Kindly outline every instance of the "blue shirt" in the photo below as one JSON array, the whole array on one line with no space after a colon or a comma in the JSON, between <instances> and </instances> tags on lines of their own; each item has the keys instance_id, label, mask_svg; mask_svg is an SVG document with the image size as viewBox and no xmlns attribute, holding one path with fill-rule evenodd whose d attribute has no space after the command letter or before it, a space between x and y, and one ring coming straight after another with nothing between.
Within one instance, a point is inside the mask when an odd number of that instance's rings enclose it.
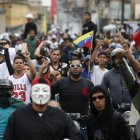
<instances>
[{"instance_id":1,"label":"blue shirt","mask_svg":"<svg viewBox=\"0 0 140 140\"><path fill-rule=\"evenodd\" d=\"M7 125L7 123L11 113L17 108L10 106L7 108L0 108L0 140L4 139L3 138L3 135Z\"/></svg>"},{"instance_id":2,"label":"blue shirt","mask_svg":"<svg viewBox=\"0 0 140 140\"><path fill-rule=\"evenodd\" d=\"M91 78L89 70L85 68L84 70L83 68L83 71L81 75L83 77L91 80Z\"/></svg>"}]
</instances>

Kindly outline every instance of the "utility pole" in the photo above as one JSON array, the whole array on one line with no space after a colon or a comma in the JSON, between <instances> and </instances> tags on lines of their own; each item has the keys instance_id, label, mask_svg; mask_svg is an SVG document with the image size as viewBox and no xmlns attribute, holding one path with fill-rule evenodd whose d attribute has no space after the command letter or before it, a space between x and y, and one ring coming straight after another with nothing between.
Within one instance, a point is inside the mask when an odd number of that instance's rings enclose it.
<instances>
[{"instance_id":1,"label":"utility pole","mask_svg":"<svg viewBox=\"0 0 140 140\"><path fill-rule=\"evenodd\" d=\"M124 8L125 0L122 0L122 8L121 13L122 11L121 16L121 25L125 24L124 23Z\"/></svg>"},{"instance_id":2,"label":"utility pole","mask_svg":"<svg viewBox=\"0 0 140 140\"><path fill-rule=\"evenodd\" d=\"M99 33L100 31L100 24L101 12L101 5L100 0L98 0L98 6L97 4L98 8L98 29L97 27Z\"/></svg>"},{"instance_id":3,"label":"utility pole","mask_svg":"<svg viewBox=\"0 0 140 140\"><path fill-rule=\"evenodd\" d=\"M131 16L132 20L135 20L135 0L131 0L131 9L132 13Z\"/></svg>"},{"instance_id":4,"label":"utility pole","mask_svg":"<svg viewBox=\"0 0 140 140\"><path fill-rule=\"evenodd\" d=\"M90 7L89 9L89 0L85 0L86 2L86 11L89 11Z\"/></svg>"}]
</instances>

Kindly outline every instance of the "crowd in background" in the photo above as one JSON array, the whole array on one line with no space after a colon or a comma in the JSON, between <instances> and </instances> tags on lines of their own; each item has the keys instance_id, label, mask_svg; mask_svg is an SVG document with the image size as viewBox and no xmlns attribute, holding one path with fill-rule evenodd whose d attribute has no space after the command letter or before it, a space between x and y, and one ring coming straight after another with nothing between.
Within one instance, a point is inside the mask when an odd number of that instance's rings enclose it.
<instances>
[{"instance_id":1,"label":"crowd in background","mask_svg":"<svg viewBox=\"0 0 140 140\"><path fill-rule=\"evenodd\" d=\"M123 113L132 109L131 103L137 94L139 94L140 84L140 48L133 39L133 35L127 33L124 29L120 29L112 34L111 32L97 32L97 27L91 20L90 13L86 12L84 16L85 22L82 29L81 34L69 34L69 31L62 32L59 26L52 24L51 28L46 35L37 31L37 27L34 22L31 14L27 15L28 22L25 28L25 33L17 34L6 33L0 36L0 79L9 79L14 85L12 97L23 101L27 105L32 102L30 95L32 91L32 85L36 84L41 79L45 80L51 88L51 99L59 102L62 109L67 113L80 113L80 118L91 113L90 119L88 121L87 126L88 136L89 140L97 139L100 140L103 138L106 140L113 140L117 136L117 140L121 139L125 140L130 138L128 130L125 125L124 119L120 117L118 123L119 125L112 123L116 128L113 129L111 123L109 123L114 113L113 108ZM93 30L94 32L94 37L90 48L85 47L81 49L72 42L82 35ZM94 102L105 98L106 106L104 109L104 114L100 116L100 107ZM131 122L134 126L139 118L139 111L140 104L135 106L135 100L133 104L138 112L138 117L133 121L131 121L135 118L131 118L131 112L130 114ZM100 130L102 128L106 129L107 133L103 136L98 133L96 129ZM108 130L110 127L113 131ZM105 125L108 124L108 129ZM99 93L98 96L95 94ZM94 128L91 124L95 126ZM120 138L118 135L119 132Z\"/></svg>"}]
</instances>

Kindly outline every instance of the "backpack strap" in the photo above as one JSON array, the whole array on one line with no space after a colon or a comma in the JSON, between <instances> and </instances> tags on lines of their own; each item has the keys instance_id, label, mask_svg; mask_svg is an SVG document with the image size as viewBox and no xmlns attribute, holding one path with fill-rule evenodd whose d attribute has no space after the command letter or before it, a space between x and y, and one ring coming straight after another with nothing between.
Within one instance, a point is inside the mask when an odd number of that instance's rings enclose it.
<instances>
[{"instance_id":1,"label":"backpack strap","mask_svg":"<svg viewBox=\"0 0 140 140\"><path fill-rule=\"evenodd\" d=\"M117 139L116 136L117 130L116 132L117 125L117 121L119 117L121 114L121 113L115 110L114 110L112 118L111 130L112 132L113 138Z\"/></svg>"}]
</instances>

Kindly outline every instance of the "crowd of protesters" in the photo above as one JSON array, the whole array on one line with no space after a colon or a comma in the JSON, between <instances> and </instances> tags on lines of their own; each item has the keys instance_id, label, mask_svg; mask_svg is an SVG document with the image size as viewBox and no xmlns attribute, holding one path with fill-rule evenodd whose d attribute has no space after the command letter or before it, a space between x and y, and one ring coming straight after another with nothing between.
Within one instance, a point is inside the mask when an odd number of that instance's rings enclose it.
<instances>
[{"instance_id":1,"label":"crowd of protesters","mask_svg":"<svg viewBox=\"0 0 140 140\"><path fill-rule=\"evenodd\" d=\"M89 12L84 13L85 22L80 35L76 34L70 35L68 31L62 33L61 29L57 25L52 25L46 36L37 31L37 27L34 22L32 14L25 15L28 21L25 28L25 32L20 34L2 34L0 40L0 140L2 139L5 130L4 140L41 139L53 139L55 140L67 138L71 140L127 140L131 139L131 133L128 126L135 126L136 123L134 138L137 140L140 139L139 132L139 122L135 123L140 119L140 53L140 47L134 42L132 34L128 34L124 29L120 29L117 33L111 34L104 32L97 32L97 27L91 20L91 16ZM83 34L93 30L94 32L94 38L90 48L80 48L73 43L73 41ZM10 115L10 111L7 111L7 118L1 118L1 114L10 107L9 98L14 98L23 102L23 109L11 108L16 111ZM13 88L11 85L9 90L13 90L8 97L4 96L5 90L8 87L2 84L5 78L8 82L12 82ZM127 125L122 115L125 111L130 111L130 119ZM71 118L77 121L84 130L78 129L72 121ZM5 103L5 98L8 99ZM10 117L9 122L8 120L9 115ZM8 123L7 128L6 127L7 121Z\"/></svg>"}]
</instances>

